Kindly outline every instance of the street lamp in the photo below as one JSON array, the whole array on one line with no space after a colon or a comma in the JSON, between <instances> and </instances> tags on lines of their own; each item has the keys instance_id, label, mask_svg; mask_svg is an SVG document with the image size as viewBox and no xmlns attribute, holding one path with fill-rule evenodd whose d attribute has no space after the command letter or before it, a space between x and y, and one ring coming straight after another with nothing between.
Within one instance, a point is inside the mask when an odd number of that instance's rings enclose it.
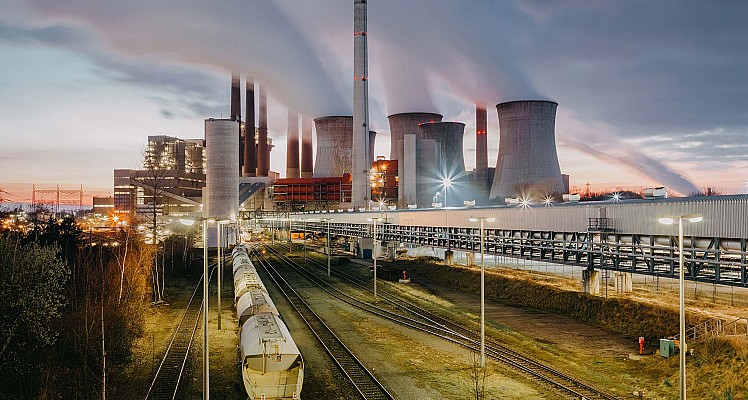
<instances>
[{"instance_id":1,"label":"street lamp","mask_svg":"<svg viewBox=\"0 0 748 400\"><path fill-rule=\"evenodd\" d=\"M450 178L446 178L443 180L444 192L444 207L448 207L447 196L448 189L451 185L452 182Z\"/></svg>"},{"instance_id":2,"label":"street lamp","mask_svg":"<svg viewBox=\"0 0 748 400\"><path fill-rule=\"evenodd\" d=\"M481 263L481 336L481 360L480 362L481 368L485 367L485 273L484 250L484 222L494 222L496 218L490 217L471 217L468 219L472 222L476 222L480 221L480 241Z\"/></svg>"},{"instance_id":3,"label":"street lamp","mask_svg":"<svg viewBox=\"0 0 748 400\"><path fill-rule=\"evenodd\" d=\"M373 286L374 290L374 298L377 302L377 254L376 250L377 236L377 221L383 220L380 218L368 218L367 221L373 221L373 250L372 248L373 256L372 254L373 262L373 276L374 282Z\"/></svg>"},{"instance_id":4,"label":"street lamp","mask_svg":"<svg viewBox=\"0 0 748 400\"><path fill-rule=\"evenodd\" d=\"M331 269L330 264L331 266L330 260L331 256L330 237L330 221L334 220L332 219L334 218L321 218L322 223L323 222L327 222L327 233L326 237L327 245L327 273L329 278L330 276Z\"/></svg>"},{"instance_id":5,"label":"street lamp","mask_svg":"<svg viewBox=\"0 0 748 400\"><path fill-rule=\"evenodd\" d=\"M303 228L303 233L304 237L303 238L304 260L307 261L307 251L306 253L307 248L306 245L307 241L306 224L307 218L302 218Z\"/></svg>"},{"instance_id":6,"label":"street lamp","mask_svg":"<svg viewBox=\"0 0 748 400\"><path fill-rule=\"evenodd\" d=\"M689 215L660 217L658 220L660 224L670 225L678 221L679 269L679 318L680 322L679 337L679 352L680 400L686 400L686 373L685 364L686 344L685 321L684 298L684 265L683 242L684 238L683 227L683 220L693 223L697 223L703 221L703 215L699 214L687 214Z\"/></svg>"},{"instance_id":7,"label":"street lamp","mask_svg":"<svg viewBox=\"0 0 748 400\"><path fill-rule=\"evenodd\" d=\"M209 298L208 289L208 224L209 220L205 218L198 218L197 221L202 221L203 237L203 245L204 249L203 256L204 259L203 264L203 294L204 298L203 323L203 399L209 399L209 353L208 330L208 302ZM190 226L194 224L197 220L189 219L179 219L182 224Z\"/></svg>"}]
</instances>

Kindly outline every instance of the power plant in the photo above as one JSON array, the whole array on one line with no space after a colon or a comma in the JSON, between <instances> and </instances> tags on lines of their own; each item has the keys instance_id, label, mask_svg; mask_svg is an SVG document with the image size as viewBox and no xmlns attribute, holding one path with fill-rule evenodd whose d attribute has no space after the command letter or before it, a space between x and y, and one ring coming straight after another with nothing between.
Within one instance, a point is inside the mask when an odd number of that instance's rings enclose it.
<instances>
[{"instance_id":1,"label":"power plant","mask_svg":"<svg viewBox=\"0 0 748 400\"><path fill-rule=\"evenodd\" d=\"M203 197L203 216L220 219L236 218L239 214L239 172L238 168L239 164L237 148L239 147L239 122L229 119L210 119L205 120L206 160L206 185Z\"/></svg>"},{"instance_id":2,"label":"power plant","mask_svg":"<svg viewBox=\"0 0 748 400\"><path fill-rule=\"evenodd\" d=\"M207 163L208 179L217 179L229 170L217 158L228 160L226 131L235 128L230 146L239 147L236 176L242 179L208 184L205 202L208 213L236 214L236 207L253 210L282 207L288 211L324 208L370 209L376 206L372 201L374 190L379 207L385 204L399 208L455 207L467 202L482 204L501 203L514 198L533 198L537 201L550 196L557 197L565 191L555 146L555 114L557 103L543 100L510 101L496 105L500 130L500 145L495 169L488 166L487 111L484 102L475 102L475 170L466 171L463 143L466 123L455 121L443 121L442 114L431 112L408 112L389 115L390 158L374 160L376 133L370 129L368 102L367 4L366 0L354 0L354 27L353 116L312 116L287 109L287 124L285 177L281 179L270 168L271 140L268 135L267 85L258 84L258 115L255 129L255 81L250 75L246 77L246 120L242 122L239 72L232 72L230 119L206 121L206 144L211 160ZM233 197L237 190L227 192L224 185L238 186L237 202L219 207L214 202L228 200L219 196L216 187ZM264 193L263 201L246 202L258 193ZM313 149L313 134L316 130L316 158ZM272 186L276 190L264 191ZM236 124L224 124L225 120Z\"/></svg>"}]
</instances>

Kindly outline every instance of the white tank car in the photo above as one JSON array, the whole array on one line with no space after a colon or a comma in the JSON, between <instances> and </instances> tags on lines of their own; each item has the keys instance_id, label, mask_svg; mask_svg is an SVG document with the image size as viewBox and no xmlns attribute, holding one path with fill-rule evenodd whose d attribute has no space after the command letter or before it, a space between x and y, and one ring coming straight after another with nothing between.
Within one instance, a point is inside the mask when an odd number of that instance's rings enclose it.
<instances>
[{"instance_id":1,"label":"white tank car","mask_svg":"<svg viewBox=\"0 0 748 400\"><path fill-rule=\"evenodd\" d=\"M247 274L255 274L257 273L256 269L253 264L243 264L238 267L238 268L234 270L233 280L235 285L240 278Z\"/></svg>"},{"instance_id":2,"label":"white tank car","mask_svg":"<svg viewBox=\"0 0 748 400\"><path fill-rule=\"evenodd\" d=\"M232 256L232 269L235 273L237 269L244 265L248 264L252 264L249 257L245 254L245 253L242 252L238 253L234 256Z\"/></svg>"},{"instance_id":3,"label":"white tank car","mask_svg":"<svg viewBox=\"0 0 748 400\"><path fill-rule=\"evenodd\" d=\"M248 319L254 315L261 313L271 313L277 315L279 314L272 300L269 295L265 290L257 288L251 288L248 292L243 294L239 299L237 303L237 310L238 326L242 327Z\"/></svg>"},{"instance_id":4,"label":"white tank car","mask_svg":"<svg viewBox=\"0 0 748 400\"><path fill-rule=\"evenodd\" d=\"M259 313L249 318L242 327L240 340L241 344L242 370L242 375L245 388L250 399L299 399L303 381L303 374L304 366L301 354L284 323L274 313Z\"/></svg>"},{"instance_id":5,"label":"white tank car","mask_svg":"<svg viewBox=\"0 0 748 400\"><path fill-rule=\"evenodd\" d=\"M240 299L243 294L247 293L250 289L255 288L265 290L264 286L260 280L256 272L248 273L245 269L245 274L239 278L239 280L235 282L235 304Z\"/></svg>"}]
</instances>

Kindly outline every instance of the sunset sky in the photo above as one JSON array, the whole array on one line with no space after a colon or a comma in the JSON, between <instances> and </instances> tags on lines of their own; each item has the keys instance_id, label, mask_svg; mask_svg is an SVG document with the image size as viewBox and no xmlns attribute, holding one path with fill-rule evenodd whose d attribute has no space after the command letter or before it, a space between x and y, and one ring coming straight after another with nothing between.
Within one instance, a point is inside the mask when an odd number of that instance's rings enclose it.
<instances>
[{"instance_id":1,"label":"sunset sky","mask_svg":"<svg viewBox=\"0 0 748 400\"><path fill-rule=\"evenodd\" d=\"M465 122L465 158L468 170L474 166L474 103L478 100L489 104L489 165L495 165L498 148L498 122L494 105L503 101L547 98L559 103L556 133L561 171L571 175L571 185L600 187L666 185L680 192L710 186L726 193L748 193L748 35L748 2L722 1L717 8L704 1L519 1L376 0L368 3L370 114L372 128L377 131L376 155L389 155L388 114L415 111L439 112L449 121ZM30 201L32 184L76 188L82 184L87 195L111 195L113 168L137 168L148 135L161 134L186 138L203 137L203 119L229 115L230 70L237 69L268 86L270 135L277 146L271 157L271 169L285 174L286 106L313 117L352 114L352 0L233 0L214 2L195 0L166 1L0 0L0 186L7 201Z\"/></svg>"}]
</instances>

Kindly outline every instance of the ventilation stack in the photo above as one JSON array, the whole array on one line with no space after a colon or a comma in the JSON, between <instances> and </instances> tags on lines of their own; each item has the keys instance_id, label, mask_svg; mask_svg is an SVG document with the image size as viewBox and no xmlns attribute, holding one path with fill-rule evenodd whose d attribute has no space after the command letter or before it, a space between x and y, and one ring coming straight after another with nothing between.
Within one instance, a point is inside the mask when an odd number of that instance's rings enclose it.
<instances>
[{"instance_id":1,"label":"ventilation stack","mask_svg":"<svg viewBox=\"0 0 748 400\"><path fill-rule=\"evenodd\" d=\"M259 86L259 109L257 137L257 141L258 145L257 150L257 177L264 177L268 176L269 168L269 152L268 139L267 116L267 90L264 84Z\"/></svg>"},{"instance_id":2,"label":"ventilation stack","mask_svg":"<svg viewBox=\"0 0 748 400\"><path fill-rule=\"evenodd\" d=\"M367 40L367 0L354 0L354 101L353 114L352 163L352 205L356 208L369 206L370 195L369 172L371 165L369 151L368 79ZM318 161L321 155L317 153Z\"/></svg>"},{"instance_id":3,"label":"ventilation stack","mask_svg":"<svg viewBox=\"0 0 748 400\"><path fill-rule=\"evenodd\" d=\"M313 121L308 115L302 115L301 130L301 178L308 178L313 177L313 168L314 164L313 159L313 152L312 133Z\"/></svg>"},{"instance_id":4,"label":"ventilation stack","mask_svg":"<svg viewBox=\"0 0 748 400\"><path fill-rule=\"evenodd\" d=\"M247 75L246 80L245 109L245 134L243 158L244 158L243 172L243 176L248 177L256 177L257 161L256 127L255 122L255 97L253 77Z\"/></svg>"},{"instance_id":5,"label":"ventilation stack","mask_svg":"<svg viewBox=\"0 0 748 400\"><path fill-rule=\"evenodd\" d=\"M563 193L564 189L558 159L555 142L555 117L558 104L552 101L530 100L501 103L496 106L500 125L500 143L496 170L489 198L501 201L509 197L521 197L541 201L545 196Z\"/></svg>"},{"instance_id":6,"label":"ventilation stack","mask_svg":"<svg viewBox=\"0 0 748 400\"><path fill-rule=\"evenodd\" d=\"M415 157L409 158L412 162L406 162L404 159L404 154L415 155L416 151L416 135L420 133L419 124L431 122L442 122L443 115L432 113L401 113L388 116L390 128L391 142L391 147L390 160L398 160L398 208L404 208L409 204L415 204L416 200L415 185ZM411 137L404 137L407 135L414 135ZM408 150L406 154L405 150L406 146Z\"/></svg>"},{"instance_id":7,"label":"ventilation stack","mask_svg":"<svg viewBox=\"0 0 748 400\"><path fill-rule=\"evenodd\" d=\"M289 109L288 111L287 138L286 176L286 178L300 178L299 161L299 134L298 113Z\"/></svg>"},{"instance_id":8,"label":"ventilation stack","mask_svg":"<svg viewBox=\"0 0 748 400\"><path fill-rule=\"evenodd\" d=\"M488 167L487 144L487 115L486 104L477 101L476 106L476 171L485 171Z\"/></svg>"},{"instance_id":9,"label":"ventilation stack","mask_svg":"<svg viewBox=\"0 0 748 400\"><path fill-rule=\"evenodd\" d=\"M206 119L205 123L206 159L206 186L203 197L204 203L203 216L207 218L226 219L232 219L238 217L239 197L239 191L238 154L235 150L239 145L236 133L239 129L239 122L228 119Z\"/></svg>"},{"instance_id":10,"label":"ventilation stack","mask_svg":"<svg viewBox=\"0 0 748 400\"><path fill-rule=\"evenodd\" d=\"M352 166L353 120L352 116L329 116L314 119L315 126L317 134L317 148L316 159L314 169L314 177L339 177L346 173L351 173Z\"/></svg>"}]
</instances>

